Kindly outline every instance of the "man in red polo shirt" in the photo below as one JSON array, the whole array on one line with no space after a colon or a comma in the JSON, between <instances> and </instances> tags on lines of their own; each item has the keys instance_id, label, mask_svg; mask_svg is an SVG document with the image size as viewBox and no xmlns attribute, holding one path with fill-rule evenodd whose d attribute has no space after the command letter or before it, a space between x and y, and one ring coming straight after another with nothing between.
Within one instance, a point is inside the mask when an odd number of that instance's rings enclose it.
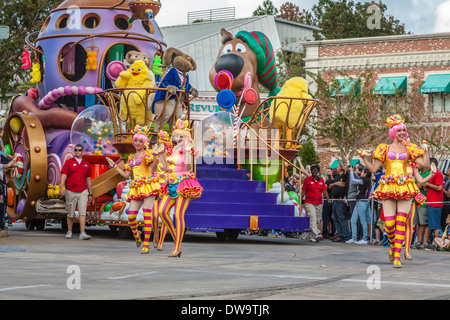
<instances>
[{"instance_id":1,"label":"man in red polo shirt","mask_svg":"<svg viewBox=\"0 0 450 320\"><path fill-rule=\"evenodd\" d=\"M320 241L321 237L319 225L322 220L322 209L323 205L322 196L323 196L327 199L328 203L331 203L327 190L327 187L323 179L318 177L319 171L320 169L318 165L312 165L311 168L311 176L305 179L302 188L302 200L305 196L305 209L310 220L310 226L312 231L310 234L309 241L314 242Z\"/></svg>"},{"instance_id":2,"label":"man in red polo shirt","mask_svg":"<svg viewBox=\"0 0 450 320\"><path fill-rule=\"evenodd\" d=\"M435 175L426 183L424 185L427 189L427 199L426 203L428 220L428 227L430 232L434 232L434 237L440 237L439 231L441 230L441 216L443 207L444 183L444 178L442 173L438 169ZM430 158L430 162L435 164L436 167L438 167L438 162L436 158ZM424 240L425 249L429 250L435 248L430 244L426 245Z\"/></svg>"},{"instance_id":3,"label":"man in red polo shirt","mask_svg":"<svg viewBox=\"0 0 450 320\"><path fill-rule=\"evenodd\" d=\"M75 214L75 209L78 208L79 216L80 232L79 239L86 240L92 238L85 231L86 214L87 204L92 201L92 192L91 177L92 173L90 163L83 159L83 146L77 144L74 149L75 155L73 158L66 160L61 172L61 182L60 195L65 197L67 216L68 231L65 238L72 238L72 233L73 221Z\"/></svg>"}]
</instances>

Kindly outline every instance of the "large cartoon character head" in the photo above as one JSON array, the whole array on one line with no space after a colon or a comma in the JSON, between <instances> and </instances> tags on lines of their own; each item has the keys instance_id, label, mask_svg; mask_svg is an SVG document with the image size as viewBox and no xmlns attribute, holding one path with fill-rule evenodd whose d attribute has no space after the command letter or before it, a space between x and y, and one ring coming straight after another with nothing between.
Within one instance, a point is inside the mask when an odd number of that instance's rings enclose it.
<instances>
[{"instance_id":1,"label":"large cartoon character head","mask_svg":"<svg viewBox=\"0 0 450 320\"><path fill-rule=\"evenodd\" d=\"M209 77L211 84L216 91L220 91L215 82L216 75L223 70L227 71L232 74L234 80L231 89L236 95L238 101L244 87L244 79L246 74L250 73L252 77L251 87L257 92L258 98L256 102L252 105L248 105L241 117L247 117L251 116L260 103L258 82L269 90L269 95L273 96L277 94L279 90L277 78L277 72L274 52L271 44L269 40L263 33L256 31L251 32L245 31L240 31L234 36L225 29L221 29L222 45L219 51L217 58L210 71Z\"/></svg>"},{"instance_id":2,"label":"large cartoon character head","mask_svg":"<svg viewBox=\"0 0 450 320\"><path fill-rule=\"evenodd\" d=\"M148 68L152 67L151 66L151 60L149 55L145 53L138 51L132 50L127 53L126 56L125 60L131 65L136 61L139 60L143 61Z\"/></svg>"}]
</instances>

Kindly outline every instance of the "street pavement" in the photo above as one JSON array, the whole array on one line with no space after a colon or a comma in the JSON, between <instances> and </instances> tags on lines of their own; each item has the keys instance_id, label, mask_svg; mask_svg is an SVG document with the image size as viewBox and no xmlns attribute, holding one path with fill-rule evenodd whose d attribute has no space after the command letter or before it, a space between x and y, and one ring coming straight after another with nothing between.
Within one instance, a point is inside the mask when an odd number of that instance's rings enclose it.
<instances>
[{"instance_id":1,"label":"street pavement","mask_svg":"<svg viewBox=\"0 0 450 320\"><path fill-rule=\"evenodd\" d=\"M260 302L272 300L421 300L425 299L446 300L450 298L450 279L448 271L450 253L412 249L413 261L403 261L403 269L394 269L389 261L387 248L378 246L336 243L326 240L317 243L291 238L275 238L240 235L237 241L223 242L217 240L214 233L196 233L188 231L182 245L183 252L181 258L167 258L174 243L169 239L161 253L152 248L150 254L142 255L133 240L120 238L106 227L89 227L86 231L93 236L91 240L79 240L76 233L72 239L64 239L65 234L57 224L42 231L27 231L23 223L17 223L7 231L10 236L0 238L0 300L75 300L82 299L95 300L140 299L149 300L202 301L259 300ZM193 310L183 310L192 314Z\"/></svg>"}]
</instances>

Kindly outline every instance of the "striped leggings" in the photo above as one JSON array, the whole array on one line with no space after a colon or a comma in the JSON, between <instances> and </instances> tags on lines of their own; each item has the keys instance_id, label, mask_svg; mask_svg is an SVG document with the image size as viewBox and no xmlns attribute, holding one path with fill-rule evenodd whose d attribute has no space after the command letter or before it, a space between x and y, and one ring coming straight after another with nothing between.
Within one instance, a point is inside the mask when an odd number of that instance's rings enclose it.
<instances>
[{"instance_id":1,"label":"striped leggings","mask_svg":"<svg viewBox=\"0 0 450 320\"><path fill-rule=\"evenodd\" d=\"M185 221L184 216L187 209L189 205L190 199L179 196L175 199L171 198L167 195L163 195L160 201L159 199L158 208L158 214L161 218L164 224L167 229L171 234L174 240L174 248L172 253L175 253L181 251L181 243L183 239L185 230ZM174 217L176 229L171 218L170 217L170 209L175 206L175 212ZM165 235L164 226L161 231L160 242L161 246Z\"/></svg>"}]
</instances>

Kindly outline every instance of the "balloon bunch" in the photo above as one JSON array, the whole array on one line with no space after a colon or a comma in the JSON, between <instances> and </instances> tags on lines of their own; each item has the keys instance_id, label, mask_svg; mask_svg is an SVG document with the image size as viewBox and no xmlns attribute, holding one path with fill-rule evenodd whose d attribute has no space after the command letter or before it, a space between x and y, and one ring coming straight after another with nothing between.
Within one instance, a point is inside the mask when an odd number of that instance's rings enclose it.
<instances>
[{"instance_id":1,"label":"balloon bunch","mask_svg":"<svg viewBox=\"0 0 450 320\"><path fill-rule=\"evenodd\" d=\"M240 107L243 100L244 102L244 106L242 110L242 115L247 105L248 104L253 105L258 100L257 92L251 87L252 81L252 77L250 72L247 72L244 79L244 85L243 90L241 93L239 102L236 105L236 95L231 89L234 81L234 77L228 70L223 70L218 72L215 78L215 84L220 90L216 98L219 105L224 109L228 111L233 107L234 115L234 128L233 147L236 147L237 127L239 115Z\"/></svg>"}]
</instances>

